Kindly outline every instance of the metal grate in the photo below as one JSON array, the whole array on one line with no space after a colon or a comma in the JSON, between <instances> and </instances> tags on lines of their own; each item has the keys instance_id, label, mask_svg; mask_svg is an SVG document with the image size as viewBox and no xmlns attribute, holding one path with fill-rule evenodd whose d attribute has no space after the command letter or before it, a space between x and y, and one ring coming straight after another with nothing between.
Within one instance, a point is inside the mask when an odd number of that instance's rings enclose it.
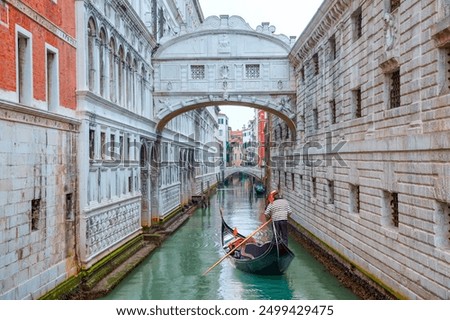
<instances>
[{"instance_id":1,"label":"metal grate","mask_svg":"<svg viewBox=\"0 0 450 320\"><path fill-rule=\"evenodd\" d=\"M391 199L390 203L392 218L392 224L396 227L400 226L399 225L399 220L398 201L398 193L392 193L391 195Z\"/></svg>"},{"instance_id":2,"label":"metal grate","mask_svg":"<svg viewBox=\"0 0 450 320\"><path fill-rule=\"evenodd\" d=\"M362 114L362 98L361 89L359 88L360 89L354 90L354 101L355 107L354 112L355 118L360 118Z\"/></svg>"},{"instance_id":3,"label":"metal grate","mask_svg":"<svg viewBox=\"0 0 450 320\"><path fill-rule=\"evenodd\" d=\"M334 204L334 181L328 180L328 203L330 204Z\"/></svg>"},{"instance_id":4,"label":"metal grate","mask_svg":"<svg viewBox=\"0 0 450 320\"><path fill-rule=\"evenodd\" d=\"M391 12L395 11L396 9L400 7L401 1L402 0L391 0L391 5L390 3L391 8Z\"/></svg>"},{"instance_id":5,"label":"metal grate","mask_svg":"<svg viewBox=\"0 0 450 320\"><path fill-rule=\"evenodd\" d=\"M334 35L330 38L329 42L330 52L330 54L332 59L335 60L337 57L337 48L336 39Z\"/></svg>"},{"instance_id":6,"label":"metal grate","mask_svg":"<svg viewBox=\"0 0 450 320\"><path fill-rule=\"evenodd\" d=\"M390 107L391 109L395 108L400 107L400 97L401 99L400 90L400 70L395 70L391 75L391 80L390 101Z\"/></svg>"},{"instance_id":7,"label":"metal grate","mask_svg":"<svg viewBox=\"0 0 450 320\"><path fill-rule=\"evenodd\" d=\"M33 231L38 230L40 214L41 203L41 199L33 199L31 203L31 230Z\"/></svg>"},{"instance_id":8,"label":"metal grate","mask_svg":"<svg viewBox=\"0 0 450 320\"><path fill-rule=\"evenodd\" d=\"M336 122L336 102L334 98L332 101L331 99L329 106L330 104L330 120L332 124L335 124Z\"/></svg>"},{"instance_id":9,"label":"metal grate","mask_svg":"<svg viewBox=\"0 0 450 320\"><path fill-rule=\"evenodd\" d=\"M192 65L191 68L191 78L195 80L200 80L205 79L205 66L203 65Z\"/></svg>"},{"instance_id":10,"label":"metal grate","mask_svg":"<svg viewBox=\"0 0 450 320\"><path fill-rule=\"evenodd\" d=\"M258 64L247 64L249 65L245 65L246 77L246 78L251 79L256 79L260 78L260 65Z\"/></svg>"},{"instance_id":11,"label":"metal grate","mask_svg":"<svg viewBox=\"0 0 450 320\"><path fill-rule=\"evenodd\" d=\"M313 60L314 74L317 75L319 74L319 60L318 55L317 53L313 55Z\"/></svg>"},{"instance_id":12,"label":"metal grate","mask_svg":"<svg viewBox=\"0 0 450 320\"><path fill-rule=\"evenodd\" d=\"M316 178L314 177L311 178L312 186L312 197L315 198L316 198L317 194L317 189Z\"/></svg>"},{"instance_id":13,"label":"metal grate","mask_svg":"<svg viewBox=\"0 0 450 320\"><path fill-rule=\"evenodd\" d=\"M362 10L360 7L353 15L354 28L354 32L355 40L359 39L362 35Z\"/></svg>"},{"instance_id":14,"label":"metal grate","mask_svg":"<svg viewBox=\"0 0 450 320\"><path fill-rule=\"evenodd\" d=\"M447 51L447 79L448 87L450 90L450 48L448 48Z\"/></svg>"}]
</instances>

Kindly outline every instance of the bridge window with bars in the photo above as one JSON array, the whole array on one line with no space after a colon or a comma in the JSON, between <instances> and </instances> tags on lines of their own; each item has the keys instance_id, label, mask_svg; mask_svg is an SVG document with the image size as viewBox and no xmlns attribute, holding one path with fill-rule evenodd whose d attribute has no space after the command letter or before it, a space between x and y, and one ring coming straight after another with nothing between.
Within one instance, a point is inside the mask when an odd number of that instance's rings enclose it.
<instances>
[{"instance_id":1,"label":"bridge window with bars","mask_svg":"<svg viewBox=\"0 0 450 320\"><path fill-rule=\"evenodd\" d=\"M390 108L393 109L399 107L400 107L400 101L401 97L400 88L401 84L400 83L400 70L398 69L396 70L390 74L390 93L389 91L390 97Z\"/></svg>"},{"instance_id":2,"label":"bridge window with bars","mask_svg":"<svg viewBox=\"0 0 450 320\"><path fill-rule=\"evenodd\" d=\"M205 79L205 66L203 65L191 65L191 78L195 80L200 80Z\"/></svg>"},{"instance_id":3,"label":"bridge window with bars","mask_svg":"<svg viewBox=\"0 0 450 320\"><path fill-rule=\"evenodd\" d=\"M249 79L256 79L260 78L260 65L258 64L246 64L245 66L245 70L246 78Z\"/></svg>"}]
</instances>

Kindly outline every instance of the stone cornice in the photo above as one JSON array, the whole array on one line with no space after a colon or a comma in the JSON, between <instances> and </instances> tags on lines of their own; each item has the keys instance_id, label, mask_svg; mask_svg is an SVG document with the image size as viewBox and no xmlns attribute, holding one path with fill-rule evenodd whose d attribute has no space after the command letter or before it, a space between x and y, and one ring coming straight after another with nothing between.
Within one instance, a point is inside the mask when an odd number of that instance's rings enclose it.
<instances>
[{"instance_id":1,"label":"stone cornice","mask_svg":"<svg viewBox=\"0 0 450 320\"><path fill-rule=\"evenodd\" d=\"M325 0L313 18L309 23L294 45L289 56L292 63L296 66L309 55L311 51L323 37L327 35L328 31L337 23L351 3L351 0Z\"/></svg>"}]
</instances>

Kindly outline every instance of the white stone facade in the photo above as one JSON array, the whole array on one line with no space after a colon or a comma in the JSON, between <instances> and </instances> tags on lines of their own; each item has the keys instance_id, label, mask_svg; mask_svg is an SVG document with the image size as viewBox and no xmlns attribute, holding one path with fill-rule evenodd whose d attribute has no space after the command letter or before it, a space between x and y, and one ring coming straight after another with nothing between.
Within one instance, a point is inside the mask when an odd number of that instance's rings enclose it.
<instances>
[{"instance_id":1,"label":"white stone facade","mask_svg":"<svg viewBox=\"0 0 450 320\"><path fill-rule=\"evenodd\" d=\"M297 118L298 138L295 147L274 148L271 154L288 156L273 169L272 182L280 188L295 209L294 220L348 260L400 296L415 299L449 299L450 285L450 183L450 117L448 81L448 16L442 14L446 1L398 1L399 7L392 8L394 1L341 1L325 1L292 50L291 61L295 67L297 82ZM273 127L276 139L282 129L276 120ZM308 155L295 156L305 150L309 146ZM299 158L303 161L288 162Z\"/></svg>"}]
</instances>

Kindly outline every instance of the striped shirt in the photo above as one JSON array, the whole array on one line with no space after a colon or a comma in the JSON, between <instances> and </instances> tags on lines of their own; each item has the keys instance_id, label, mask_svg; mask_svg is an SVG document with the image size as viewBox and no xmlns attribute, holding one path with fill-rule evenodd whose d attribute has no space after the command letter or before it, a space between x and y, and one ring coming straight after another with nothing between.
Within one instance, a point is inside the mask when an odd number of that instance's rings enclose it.
<instances>
[{"instance_id":1,"label":"striped shirt","mask_svg":"<svg viewBox=\"0 0 450 320\"><path fill-rule=\"evenodd\" d=\"M287 220L288 216L292 215L292 211L289 204L287 200L283 199L278 199L273 202L274 203L269 203L265 211L265 215L269 218L272 217L273 221Z\"/></svg>"}]
</instances>

